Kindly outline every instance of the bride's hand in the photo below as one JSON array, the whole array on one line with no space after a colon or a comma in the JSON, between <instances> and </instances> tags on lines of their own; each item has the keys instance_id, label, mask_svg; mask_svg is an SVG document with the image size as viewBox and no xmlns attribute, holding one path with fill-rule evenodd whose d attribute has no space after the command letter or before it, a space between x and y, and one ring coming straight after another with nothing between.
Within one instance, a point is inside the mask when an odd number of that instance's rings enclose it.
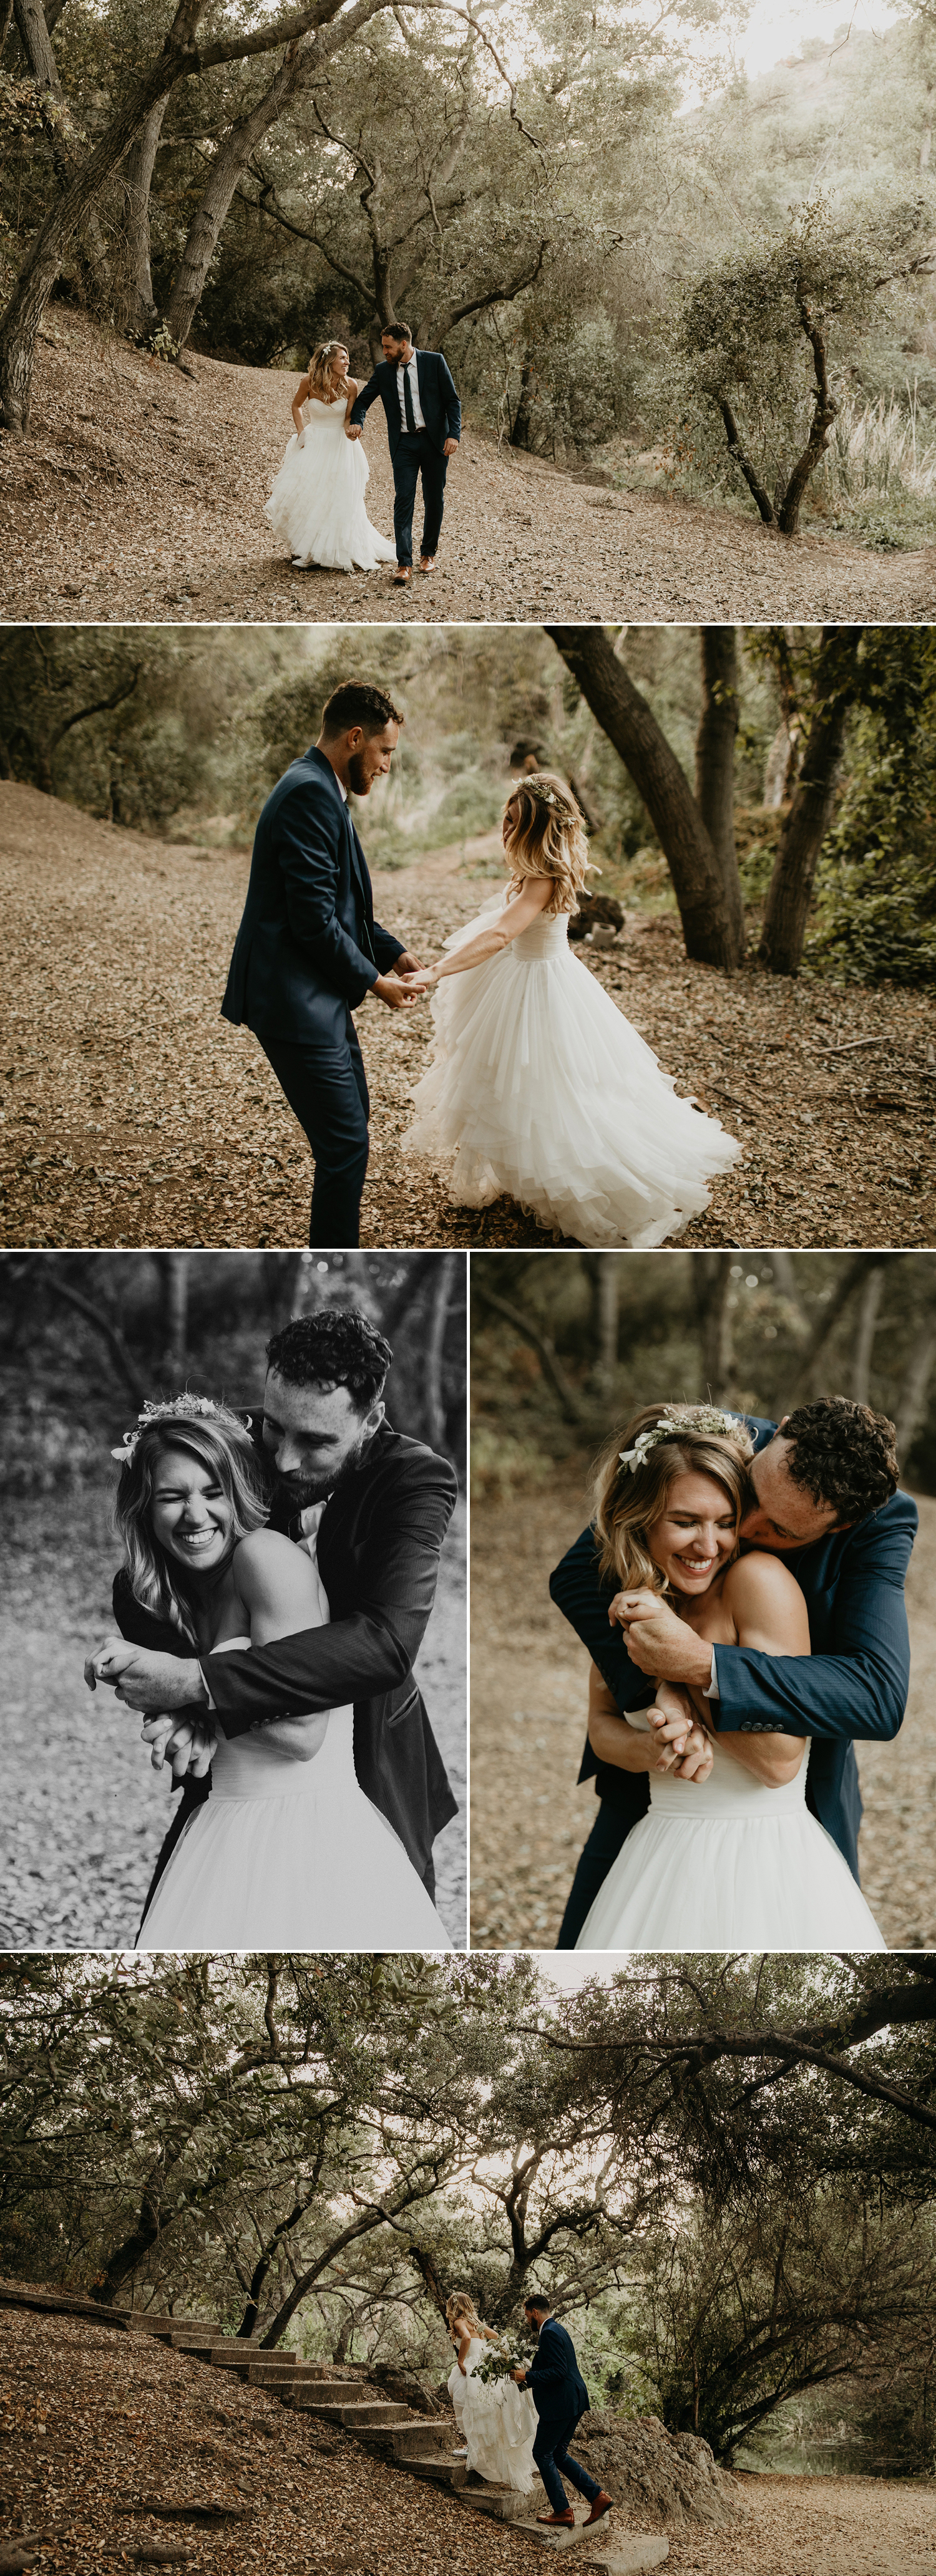
<instances>
[{"instance_id":1,"label":"bride's hand","mask_svg":"<svg viewBox=\"0 0 936 2576\"><path fill-rule=\"evenodd\" d=\"M151 1758L154 1768L161 1768L167 1759L170 1763L173 1779L178 1783L188 1774L199 1779L206 1775L217 1747L217 1735L210 1722L192 1718L179 1721L161 1715L148 1720L142 1731L143 1739L153 1747Z\"/></svg>"},{"instance_id":2,"label":"bride's hand","mask_svg":"<svg viewBox=\"0 0 936 2576\"><path fill-rule=\"evenodd\" d=\"M608 1612L609 1622L620 1626L626 1631L634 1620L650 1618L659 1614L665 1607L662 1596L647 1589L635 1588L621 1591L614 1596Z\"/></svg>"},{"instance_id":3,"label":"bride's hand","mask_svg":"<svg viewBox=\"0 0 936 2576\"><path fill-rule=\"evenodd\" d=\"M439 968L423 967L413 973L407 974L401 978L408 991L428 991L438 982Z\"/></svg>"}]
</instances>

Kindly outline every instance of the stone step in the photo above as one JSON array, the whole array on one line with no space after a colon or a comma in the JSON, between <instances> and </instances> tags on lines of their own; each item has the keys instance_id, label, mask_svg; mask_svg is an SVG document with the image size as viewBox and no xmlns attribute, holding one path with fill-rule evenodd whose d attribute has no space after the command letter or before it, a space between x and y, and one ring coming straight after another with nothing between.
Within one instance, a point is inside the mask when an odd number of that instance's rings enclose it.
<instances>
[{"instance_id":1,"label":"stone step","mask_svg":"<svg viewBox=\"0 0 936 2576\"><path fill-rule=\"evenodd\" d=\"M453 2424L442 2419L437 2423L430 2419L413 2415L405 2424L392 2427L390 2433L390 2445L394 2457L403 2463L408 2457L423 2453L427 2455L435 2451L442 2456L452 2456L455 2437Z\"/></svg>"},{"instance_id":2,"label":"stone step","mask_svg":"<svg viewBox=\"0 0 936 2576\"><path fill-rule=\"evenodd\" d=\"M400 2468L417 2477L454 2490L463 2490L466 2484L467 2470L465 2461L450 2458L440 2453L427 2451L423 2454L410 2454L398 2461ZM463 2495L461 2501L468 2500Z\"/></svg>"},{"instance_id":3,"label":"stone step","mask_svg":"<svg viewBox=\"0 0 936 2576\"><path fill-rule=\"evenodd\" d=\"M364 2400L360 2381L332 2382L303 2378L297 2382L291 2377L285 2382L281 2392L283 2402L304 2409L322 2410L352 2403L356 2399Z\"/></svg>"},{"instance_id":4,"label":"stone step","mask_svg":"<svg viewBox=\"0 0 936 2576\"><path fill-rule=\"evenodd\" d=\"M409 2422L409 2411L404 2407L395 2407L386 2402L361 2400L355 2403L323 2402L316 2396L306 2396L304 2391L299 2399L304 2411L310 2412L320 2419L339 2426L351 2432L388 2429L395 2423ZM292 2392L287 2390L286 2399L288 2403Z\"/></svg>"}]
</instances>

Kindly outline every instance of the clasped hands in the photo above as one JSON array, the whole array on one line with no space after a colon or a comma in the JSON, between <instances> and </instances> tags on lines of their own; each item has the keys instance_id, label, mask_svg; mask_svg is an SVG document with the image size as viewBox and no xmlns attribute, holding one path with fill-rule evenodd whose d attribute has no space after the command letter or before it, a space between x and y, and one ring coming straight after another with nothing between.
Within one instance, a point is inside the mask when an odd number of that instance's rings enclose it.
<instances>
[{"instance_id":1,"label":"clasped hands","mask_svg":"<svg viewBox=\"0 0 936 2576\"><path fill-rule=\"evenodd\" d=\"M712 1680L712 1648L649 1590L629 1590L617 1593L609 1608L609 1622L622 1628L628 1657L657 1684L655 1704L644 1712L656 1734L660 1752L653 1768L701 1783L712 1769L713 1753L710 1737L689 1695L689 1684L704 1690Z\"/></svg>"},{"instance_id":2,"label":"clasped hands","mask_svg":"<svg viewBox=\"0 0 936 2576\"><path fill-rule=\"evenodd\" d=\"M160 1770L168 1760L174 1781L180 1782L187 1772L198 1778L206 1774L217 1746L217 1733L210 1714L201 1719L192 1713L192 1703L209 1697L197 1659L167 1655L140 1648L115 1635L106 1636L84 1663L84 1680L93 1693L99 1682L114 1689L120 1703L146 1716L141 1739L150 1746L152 1767Z\"/></svg>"}]
</instances>

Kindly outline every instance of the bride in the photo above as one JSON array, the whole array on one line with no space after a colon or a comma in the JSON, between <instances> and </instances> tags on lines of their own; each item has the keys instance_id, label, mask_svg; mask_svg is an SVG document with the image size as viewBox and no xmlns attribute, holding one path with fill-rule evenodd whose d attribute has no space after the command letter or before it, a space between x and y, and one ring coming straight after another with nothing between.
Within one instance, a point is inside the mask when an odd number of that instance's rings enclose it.
<instances>
[{"instance_id":1,"label":"bride","mask_svg":"<svg viewBox=\"0 0 936 2576\"><path fill-rule=\"evenodd\" d=\"M385 539L368 521L364 498L370 471L362 443L345 437L346 418L361 388L348 374L349 354L343 345L331 340L316 347L291 403L295 429L264 511L297 566L373 570L379 563L396 561L396 542Z\"/></svg>"},{"instance_id":2,"label":"bride","mask_svg":"<svg viewBox=\"0 0 936 2576\"><path fill-rule=\"evenodd\" d=\"M456 2456L467 2456L469 2469L490 2483L507 2485L526 2494L539 2482L531 2451L538 2420L534 2400L508 2376L488 2384L475 2376L485 2357L485 2343L501 2351L500 2338L478 2318L469 2293L461 2291L450 2296L445 2309L457 2357L447 2384L462 2442Z\"/></svg>"},{"instance_id":3,"label":"bride","mask_svg":"<svg viewBox=\"0 0 936 2576\"><path fill-rule=\"evenodd\" d=\"M629 1834L587 1917L576 1947L589 1950L662 1949L882 1950L886 1945L840 1850L806 1806L809 1739L767 1731L713 1734L711 1767L691 1781L674 1775L693 1715L717 1728L717 1701L658 1684L654 1708L625 1718L593 1665L590 1690L589 1737L600 1762L649 1773L650 1809ZM755 1550L740 1554L737 1533L746 1498L746 1465L754 1446L744 1423L712 1407L644 1407L598 1469L595 1525L602 1576L622 1581L608 1616L622 1626L658 1607L661 1597L706 1641L777 1655L810 1655L806 1601L791 1571L778 1557Z\"/></svg>"},{"instance_id":4,"label":"bride","mask_svg":"<svg viewBox=\"0 0 936 2576\"><path fill-rule=\"evenodd\" d=\"M190 1818L158 1883L136 1945L147 1950L200 1948L417 1946L434 1949L452 1947L441 1921L396 1833L359 1788L353 1761L353 1709L351 1704L322 1713L288 1715L211 1749L211 1795ZM225 1406L185 1395L169 1405L149 1406L123 1452L115 1515L133 1599L175 1633L184 1654L257 1646L330 1621L330 1611L313 1552L264 1527L268 1510L260 1461L248 1430ZM109 1679L110 1657L103 1651L91 1660L97 1680ZM158 1767L173 1723L163 1719L156 1728Z\"/></svg>"},{"instance_id":5,"label":"bride","mask_svg":"<svg viewBox=\"0 0 936 2576\"><path fill-rule=\"evenodd\" d=\"M681 1232L708 1204L707 1179L728 1169L742 1150L739 1144L677 1095L653 1053L569 947L567 933L589 865L579 811L560 777L544 772L523 776L507 800L501 832L509 870L509 884L472 923L448 940L445 960L406 979L410 989L437 988L433 1008L435 1041L430 1069L414 1087L415 1119L403 1138L404 1149L438 1158L454 1152L449 1196L458 1205L482 1207L506 1192L548 1226L589 1245L652 1247Z\"/></svg>"}]
</instances>

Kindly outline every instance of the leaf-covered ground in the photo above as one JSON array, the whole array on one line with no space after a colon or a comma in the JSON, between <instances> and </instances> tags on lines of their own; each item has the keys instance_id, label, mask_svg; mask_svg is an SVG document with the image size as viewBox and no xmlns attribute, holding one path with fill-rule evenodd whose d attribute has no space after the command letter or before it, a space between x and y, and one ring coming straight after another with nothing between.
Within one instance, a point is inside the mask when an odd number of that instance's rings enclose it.
<instances>
[{"instance_id":1,"label":"leaf-covered ground","mask_svg":"<svg viewBox=\"0 0 936 2576\"><path fill-rule=\"evenodd\" d=\"M0 2546L27 2530L40 2536L37 2576L106 2576L158 2542L186 2549L188 2567L207 2576L377 2576L530 2576L545 2563L539 2543L376 2459L344 2437L178 2352L91 2322L0 2308L0 2416L3 2426ZM936 2563L936 2489L910 2481L760 2476L737 2479L747 2510L736 2531L669 2530L668 2576L893 2576L931 2576ZM619 2509L577 2558L597 2570L636 2524ZM236 2517L215 2529L146 2512L147 2504L234 2507ZM641 2529L664 2529L648 2515Z\"/></svg>"},{"instance_id":2,"label":"leaf-covered ground","mask_svg":"<svg viewBox=\"0 0 936 2576\"><path fill-rule=\"evenodd\" d=\"M124 1947L132 1945L150 1875L171 1814L171 1791L165 1773L153 1773L137 1719L104 1690L88 1694L81 1669L90 1645L111 1627L110 1592L117 1554L102 1496L75 1487L6 1514L2 1545L5 1607L0 1624L0 1655L5 1678L0 1736L4 1796L0 1841L0 1949ZM464 1948L466 1919L465 1514L459 1508L443 1552L436 1603L416 1669L460 1810L435 1845L438 1906L454 1944Z\"/></svg>"},{"instance_id":3,"label":"leaf-covered ground","mask_svg":"<svg viewBox=\"0 0 936 2576\"><path fill-rule=\"evenodd\" d=\"M262 509L292 430L290 405L296 377L190 357L188 374L149 360L82 316L54 306L40 345L29 437L0 440L0 560L4 564L3 615L12 620L210 621L535 619L781 622L928 622L936 604L936 552L887 554L816 533L785 541L752 518L654 493L608 492L570 480L547 463L503 448L469 425L449 475L438 571L401 594L383 569L368 575L294 571L273 538ZM369 516L384 534L392 531L392 483L383 416L371 412L364 438L370 462Z\"/></svg>"},{"instance_id":4,"label":"leaf-covered ground","mask_svg":"<svg viewBox=\"0 0 936 2576\"><path fill-rule=\"evenodd\" d=\"M471 1549L471 1945L484 1948L554 1948L575 1868L597 1812L594 1783L575 1785L586 1734L588 1658L567 1622L548 1597L548 1575L587 1522L586 1460L559 1463L547 1487L522 1493L512 1504L473 1501ZM921 1523L906 1582L912 1653L911 1693L904 1725L893 1744L856 1746L865 1812L860 1839L861 1886L890 1948L936 1947L936 1899L932 1863L932 1821L936 1796L936 1499L917 1497Z\"/></svg>"},{"instance_id":5,"label":"leaf-covered ground","mask_svg":"<svg viewBox=\"0 0 936 2576\"><path fill-rule=\"evenodd\" d=\"M256 1040L222 1021L218 1012L249 870L247 852L180 848L112 827L23 785L0 783L7 1028L0 1135L0 1241L35 1246L300 1246L307 1238L311 1161ZM925 1245L936 1240L934 1141L936 1005L931 994L886 986L870 991L767 976L748 966L733 977L685 961L676 918L633 915L610 951L584 950L592 971L678 1081L743 1142L745 1155L683 1238L690 1244ZM433 1032L428 1005L401 1014L368 1000L356 1017L372 1093L371 1154L361 1240L371 1246L540 1244L548 1238L508 1199L479 1214L450 1207L445 1175L399 1151ZM426 957L487 898L492 842L435 852L417 866L374 876L377 916Z\"/></svg>"}]
</instances>

